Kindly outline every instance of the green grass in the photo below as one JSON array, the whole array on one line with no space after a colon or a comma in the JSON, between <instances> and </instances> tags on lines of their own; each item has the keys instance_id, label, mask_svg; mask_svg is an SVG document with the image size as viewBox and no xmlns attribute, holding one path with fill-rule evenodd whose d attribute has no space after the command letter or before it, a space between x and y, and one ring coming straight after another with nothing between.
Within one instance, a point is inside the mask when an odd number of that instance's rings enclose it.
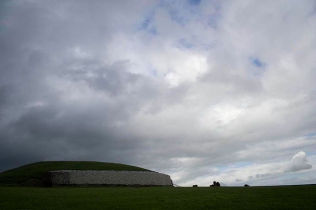
<instances>
[{"instance_id":1,"label":"green grass","mask_svg":"<svg viewBox=\"0 0 316 210\"><path fill-rule=\"evenodd\" d=\"M98 162L86 161L46 161L42 162L34 163L26 165L10 170L0 173L0 185L15 185L17 186L25 184L28 180L35 179L41 179L48 171L59 170L110 170L123 171L121 170L130 171L147 171L149 170L137 167L123 164L111 163Z\"/></svg>"},{"instance_id":2,"label":"green grass","mask_svg":"<svg viewBox=\"0 0 316 210\"><path fill-rule=\"evenodd\" d=\"M170 209L174 210L179 209L253 209L316 209L316 186L311 185L307 186L288 186L266 187L251 187L247 188L241 187L226 187L214 188L206 187L192 188L178 187L180 188L166 187L138 188L127 187L89 188L73 188L69 187L63 188L38 188L16 187L0 187L0 209L73 209L77 210L86 209Z\"/></svg>"}]
</instances>

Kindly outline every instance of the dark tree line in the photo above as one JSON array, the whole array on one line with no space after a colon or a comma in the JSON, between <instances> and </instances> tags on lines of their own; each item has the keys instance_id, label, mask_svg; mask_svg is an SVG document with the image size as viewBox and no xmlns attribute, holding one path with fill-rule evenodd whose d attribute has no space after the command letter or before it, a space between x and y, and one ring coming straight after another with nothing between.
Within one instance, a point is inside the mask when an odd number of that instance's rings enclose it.
<instances>
[{"instance_id":1,"label":"dark tree line","mask_svg":"<svg viewBox=\"0 0 316 210\"><path fill-rule=\"evenodd\" d=\"M220 187L220 183L215 181L214 180L212 185L209 186L212 187Z\"/></svg>"}]
</instances>

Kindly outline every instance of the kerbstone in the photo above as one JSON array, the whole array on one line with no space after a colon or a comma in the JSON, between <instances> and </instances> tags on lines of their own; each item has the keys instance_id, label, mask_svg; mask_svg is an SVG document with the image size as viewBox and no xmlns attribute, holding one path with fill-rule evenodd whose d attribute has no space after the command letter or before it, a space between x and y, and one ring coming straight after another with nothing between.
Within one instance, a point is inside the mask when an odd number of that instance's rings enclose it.
<instances>
[{"instance_id":1,"label":"kerbstone","mask_svg":"<svg viewBox=\"0 0 316 210\"><path fill-rule=\"evenodd\" d=\"M173 186L172 180L169 175L164 174L155 172L141 171L110 171L88 170L62 170L60 171L51 171L50 173L51 181L53 185L124 185L131 186L135 185L148 186Z\"/></svg>"}]
</instances>

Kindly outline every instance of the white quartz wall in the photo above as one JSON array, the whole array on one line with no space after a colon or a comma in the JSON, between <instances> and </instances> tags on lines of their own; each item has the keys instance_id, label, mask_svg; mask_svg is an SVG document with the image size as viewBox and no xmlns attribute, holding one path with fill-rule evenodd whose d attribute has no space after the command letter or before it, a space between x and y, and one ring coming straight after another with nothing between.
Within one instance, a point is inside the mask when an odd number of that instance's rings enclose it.
<instances>
[{"instance_id":1,"label":"white quartz wall","mask_svg":"<svg viewBox=\"0 0 316 210\"><path fill-rule=\"evenodd\" d=\"M51 180L53 185L134 185L157 186L172 186L173 184L171 179L169 175L159 173L155 172L141 171L100 171L94 170L96 171L90 170L85 171L75 170L64 170L60 171L50 171L51 176Z\"/></svg>"}]
</instances>

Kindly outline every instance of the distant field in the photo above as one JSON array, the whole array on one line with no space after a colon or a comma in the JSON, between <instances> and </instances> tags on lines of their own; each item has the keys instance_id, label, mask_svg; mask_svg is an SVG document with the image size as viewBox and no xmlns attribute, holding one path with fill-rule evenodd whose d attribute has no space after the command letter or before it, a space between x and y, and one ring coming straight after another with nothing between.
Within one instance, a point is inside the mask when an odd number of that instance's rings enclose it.
<instances>
[{"instance_id":1,"label":"distant field","mask_svg":"<svg viewBox=\"0 0 316 210\"><path fill-rule=\"evenodd\" d=\"M39 188L17 187L0 187L0 209L48 209L75 209L75 210L88 209L180 209L253 209L316 209L316 185L305 186L288 186L266 187L251 187L247 188L241 187L221 187L217 188L205 187L191 188L187 187L161 187L143 188L121 187L99 188Z\"/></svg>"}]
</instances>

